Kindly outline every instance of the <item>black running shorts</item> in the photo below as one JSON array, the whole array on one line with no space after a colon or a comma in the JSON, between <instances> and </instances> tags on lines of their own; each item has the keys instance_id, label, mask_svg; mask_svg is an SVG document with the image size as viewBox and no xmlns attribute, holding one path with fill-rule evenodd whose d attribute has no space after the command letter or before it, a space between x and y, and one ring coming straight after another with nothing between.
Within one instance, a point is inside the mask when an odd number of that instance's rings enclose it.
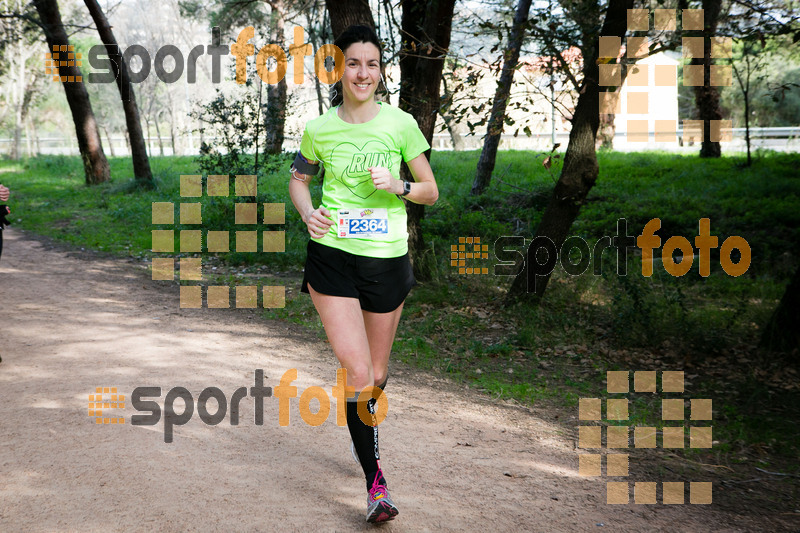
<instances>
[{"instance_id":1,"label":"black running shorts","mask_svg":"<svg viewBox=\"0 0 800 533\"><path fill-rule=\"evenodd\" d=\"M375 258L357 255L316 242L312 239L308 242L304 277L300 292L309 293L308 287L309 283L315 291L327 295L358 298L362 310L378 313L385 313L393 311L398 308L416 283L408 254L393 258Z\"/></svg>"}]
</instances>

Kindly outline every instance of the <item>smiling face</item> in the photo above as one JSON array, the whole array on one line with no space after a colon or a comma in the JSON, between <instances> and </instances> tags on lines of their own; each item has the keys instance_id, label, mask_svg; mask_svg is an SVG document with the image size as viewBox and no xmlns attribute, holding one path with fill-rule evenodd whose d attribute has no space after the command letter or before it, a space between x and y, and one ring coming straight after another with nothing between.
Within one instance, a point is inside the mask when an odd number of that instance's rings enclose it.
<instances>
[{"instance_id":1,"label":"smiling face","mask_svg":"<svg viewBox=\"0 0 800 533\"><path fill-rule=\"evenodd\" d=\"M341 80L344 100L356 105L372 100L380 79L380 51L373 43L356 42L351 44L344 52L345 58L345 71Z\"/></svg>"}]
</instances>

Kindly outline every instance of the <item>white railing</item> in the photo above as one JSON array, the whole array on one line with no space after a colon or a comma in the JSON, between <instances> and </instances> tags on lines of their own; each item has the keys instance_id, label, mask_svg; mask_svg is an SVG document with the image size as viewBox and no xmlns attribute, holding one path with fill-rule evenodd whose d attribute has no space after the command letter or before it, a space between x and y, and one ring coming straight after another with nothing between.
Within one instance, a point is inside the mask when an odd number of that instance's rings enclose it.
<instances>
[{"instance_id":1,"label":"white railing","mask_svg":"<svg viewBox=\"0 0 800 533\"><path fill-rule=\"evenodd\" d=\"M751 146L753 150L761 148L785 152L800 152L800 126L796 127L778 127L750 128ZM697 144L654 142L654 133L650 132L648 142L627 142L626 133L618 128L614 138L614 149L622 151L634 151L654 149L683 152L697 149ZM515 137L511 134L503 134L501 138L500 149L538 150L549 151L552 146L551 132L534 134L529 137L523 134ZM32 153L74 155L78 154L77 143L74 137L40 137L30 143ZM733 141L722 143L723 152L741 152L746 150L745 128L732 128ZM177 148L178 155L197 155L201 137L195 136L190 142L186 136L181 136ZM454 150L451 136L446 133L436 133L433 137L432 146L434 150ZM483 145L482 135L462 136L464 150L480 150ZM124 136L112 136L114 156L130 155ZM161 155L157 137L146 138L146 143L149 147L148 152L152 157ZM12 151L14 140L9 138L0 138L0 154L8 156ZM299 148L300 136L286 136L284 144L284 150L295 150ZM567 131L556 132L555 142L561 144L560 152L566 148L569 136ZM165 155L173 155L171 137L161 137ZM22 154L28 154L28 139L22 138L20 145ZM112 155L105 135L102 139L106 156ZM677 132L678 139L682 136L682 129ZM206 142L213 142L214 138L205 138Z\"/></svg>"}]
</instances>

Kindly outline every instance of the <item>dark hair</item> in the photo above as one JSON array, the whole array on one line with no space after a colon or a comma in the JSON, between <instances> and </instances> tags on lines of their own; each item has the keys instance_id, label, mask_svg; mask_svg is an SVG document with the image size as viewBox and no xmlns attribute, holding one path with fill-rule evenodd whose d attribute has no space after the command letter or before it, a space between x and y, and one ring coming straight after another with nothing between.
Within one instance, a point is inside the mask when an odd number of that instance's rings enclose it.
<instances>
[{"instance_id":1,"label":"dark hair","mask_svg":"<svg viewBox=\"0 0 800 533\"><path fill-rule=\"evenodd\" d=\"M344 54L351 44L358 43L370 43L376 46L379 51L379 59L381 71L383 71L382 52L382 45L377 35L370 27L362 25L351 25L340 34L333 44L339 48ZM331 106L340 105L343 100L342 85L340 81L332 86L331 93Z\"/></svg>"}]
</instances>

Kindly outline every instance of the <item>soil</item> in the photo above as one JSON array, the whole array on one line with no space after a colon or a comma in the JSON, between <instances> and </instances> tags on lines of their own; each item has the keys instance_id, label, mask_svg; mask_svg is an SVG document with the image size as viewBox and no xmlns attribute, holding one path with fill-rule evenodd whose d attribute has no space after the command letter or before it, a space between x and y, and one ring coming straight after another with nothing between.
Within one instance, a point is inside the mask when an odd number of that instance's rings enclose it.
<instances>
[{"instance_id":1,"label":"soil","mask_svg":"<svg viewBox=\"0 0 800 533\"><path fill-rule=\"evenodd\" d=\"M256 311L237 309L179 309L177 282L151 281L147 263L72 249L15 229L8 229L0 270L2 309L0 332L0 531L355 531L375 528L364 521L366 493L363 475L350 454L348 431L336 424L334 401L328 420L315 428L301 420L298 398L291 399L289 426L279 426L277 398L265 398L263 426L254 424L254 401L249 395L240 401L238 425L231 425L230 411L218 425L203 424L196 409L188 423L174 427L174 441L165 444L163 418L155 425L131 425L130 395L137 386L161 387L160 408L172 387L186 387L195 401L205 387L218 387L229 400L236 388L253 386L255 369L264 369L264 384L274 388L288 369L297 369L298 397L311 385L331 391L338 366L328 344L298 325L263 319ZM379 527L384 531L534 531L539 532L666 531L800 531L800 504L769 505L766 487L786 480L777 476L766 483L725 482L734 475L715 465L693 465L676 454L630 449L631 499L634 481L685 480L714 481L714 502L709 505L608 505L604 478L578 475L577 413L545 405L527 407L497 400L439 377L393 363L387 388L389 415L380 426L382 463L392 496L401 511L396 520ZM125 408L106 409L104 415L124 418L124 424L98 424L87 414L88 396L98 387L114 387L127 398ZM212 415L218 406L213 399L205 406ZM182 411L182 400L175 401L175 412Z\"/></svg>"}]
</instances>

